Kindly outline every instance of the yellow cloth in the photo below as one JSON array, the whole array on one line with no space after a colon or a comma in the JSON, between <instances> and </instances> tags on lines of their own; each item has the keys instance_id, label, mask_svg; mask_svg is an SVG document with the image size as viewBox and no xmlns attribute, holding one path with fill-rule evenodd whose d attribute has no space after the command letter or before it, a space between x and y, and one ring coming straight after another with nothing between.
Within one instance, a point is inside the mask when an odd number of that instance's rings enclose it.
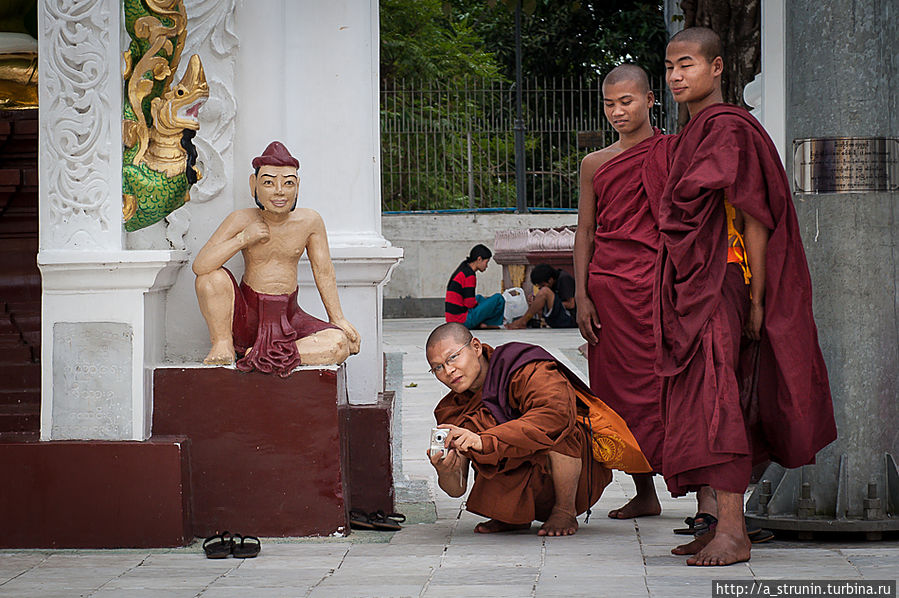
<instances>
[{"instance_id":1,"label":"yellow cloth","mask_svg":"<svg viewBox=\"0 0 899 598\"><path fill-rule=\"evenodd\" d=\"M746 284L750 284L751 273L744 245L743 236L737 231L734 223L736 215L736 210L730 203L725 200L726 215L728 239L728 246L727 263L739 263L744 273L744 280Z\"/></svg>"},{"instance_id":2,"label":"yellow cloth","mask_svg":"<svg viewBox=\"0 0 899 598\"><path fill-rule=\"evenodd\" d=\"M618 469L630 474L651 472L652 468L643 454L638 443L622 418L613 410L595 396L582 393L579 389L575 388L577 396L588 408L588 416L580 415L576 418L591 431L593 459L612 469Z\"/></svg>"}]
</instances>

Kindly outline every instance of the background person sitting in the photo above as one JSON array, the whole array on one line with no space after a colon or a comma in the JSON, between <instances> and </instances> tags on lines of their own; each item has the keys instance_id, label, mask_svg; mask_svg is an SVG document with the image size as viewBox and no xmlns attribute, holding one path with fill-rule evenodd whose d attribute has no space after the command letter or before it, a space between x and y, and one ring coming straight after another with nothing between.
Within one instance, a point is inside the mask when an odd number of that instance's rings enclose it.
<instances>
[{"instance_id":1,"label":"background person sitting","mask_svg":"<svg viewBox=\"0 0 899 598\"><path fill-rule=\"evenodd\" d=\"M577 328L577 323L575 301L575 281L573 277L563 270L554 268L548 264L542 263L535 266L530 275L531 282L538 289L525 314L506 326L510 329L523 329L535 315L542 315L547 324L552 328Z\"/></svg>"},{"instance_id":2,"label":"background person sitting","mask_svg":"<svg viewBox=\"0 0 899 598\"><path fill-rule=\"evenodd\" d=\"M500 328L503 322L505 300L501 294L497 293L487 297L475 294L476 284L476 273L485 271L493 253L484 245L478 244L472 248L467 258L463 260L453 273L447 285L445 300L445 322L461 323L469 329Z\"/></svg>"}]
</instances>

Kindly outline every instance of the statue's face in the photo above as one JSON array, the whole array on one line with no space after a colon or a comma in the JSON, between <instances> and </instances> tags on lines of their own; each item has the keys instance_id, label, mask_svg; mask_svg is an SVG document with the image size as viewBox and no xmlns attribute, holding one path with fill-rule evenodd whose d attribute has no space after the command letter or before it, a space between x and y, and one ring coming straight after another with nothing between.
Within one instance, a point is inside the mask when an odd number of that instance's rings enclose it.
<instances>
[{"instance_id":1,"label":"statue's face","mask_svg":"<svg viewBox=\"0 0 899 598\"><path fill-rule=\"evenodd\" d=\"M285 213L290 211L293 207L298 195L298 187L299 179L297 173L297 169L291 166L265 166L260 167L258 174L250 175L250 188L255 197L265 210L277 213Z\"/></svg>"}]
</instances>

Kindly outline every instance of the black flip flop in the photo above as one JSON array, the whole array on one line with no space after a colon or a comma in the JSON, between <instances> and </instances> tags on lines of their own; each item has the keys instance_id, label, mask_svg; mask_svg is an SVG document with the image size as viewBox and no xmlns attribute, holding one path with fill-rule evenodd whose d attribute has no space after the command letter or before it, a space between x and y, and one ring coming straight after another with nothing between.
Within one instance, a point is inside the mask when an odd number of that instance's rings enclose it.
<instances>
[{"instance_id":1,"label":"black flip flop","mask_svg":"<svg viewBox=\"0 0 899 598\"><path fill-rule=\"evenodd\" d=\"M367 513L358 509L352 509L350 512L350 525L351 529L362 530L372 530L376 529L369 516Z\"/></svg>"},{"instance_id":2,"label":"black flip flop","mask_svg":"<svg viewBox=\"0 0 899 598\"><path fill-rule=\"evenodd\" d=\"M686 528L678 528L673 530L675 534L682 535L690 535L699 536L703 535L715 527L718 521L717 518L707 513L698 513L693 517L688 517L684 520L688 527Z\"/></svg>"},{"instance_id":3,"label":"black flip flop","mask_svg":"<svg viewBox=\"0 0 899 598\"><path fill-rule=\"evenodd\" d=\"M232 555L236 558L254 558L261 552L261 542L256 536L243 536L239 534L235 534L235 539L240 539L239 543L235 542L232 548Z\"/></svg>"},{"instance_id":4,"label":"black flip flop","mask_svg":"<svg viewBox=\"0 0 899 598\"><path fill-rule=\"evenodd\" d=\"M203 544L203 549L207 558L212 559L220 559L228 557L231 553L234 546L233 536L227 530L221 534L212 536L206 538Z\"/></svg>"},{"instance_id":5,"label":"black flip flop","mask_svg":"<svg viewBox=\"0 0 899 598\"><path fill-rule=\"evenodd\" d=\"M369 514L369 520L375 529L381 531L397 531L401 529L400 523L405 521L405 517L403 514L397 513L386 514L381 510Z\"/></svg>"},{"instance_id":6,"label":"black flip flop","mask_svg":"<svg viewBox=\"0 0 899 598\"><path fill-rule=\"evenodd\" d=\"M747 534L752 544L758 544L767 542L772 540L776 537L773 532L764 528L747 526Z\"/></svg>"}]
</instances>

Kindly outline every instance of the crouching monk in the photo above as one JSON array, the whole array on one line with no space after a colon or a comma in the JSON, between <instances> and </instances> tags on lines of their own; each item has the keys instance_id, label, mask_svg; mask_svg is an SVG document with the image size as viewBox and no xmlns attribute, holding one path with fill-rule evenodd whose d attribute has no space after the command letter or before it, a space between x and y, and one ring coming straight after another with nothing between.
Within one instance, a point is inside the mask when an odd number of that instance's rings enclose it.
<instances>
[{"instance_id":1,"label":"crouching monk","mask_svg":"<svg viewBox=\"0 0 899 598\"><path fill-rule=\"evenodd\" d=\"M342 313L324 225L320 215L312 209L297 208L299 163L280 142L274 141L252 163L255 172L250 176L250 191L259 207L236 210L228 216L197 255L193 265L200 308L209 328L212 345L204 364L231 364L240 355L235 367L243 371L255 370L287 376L298 365L339 364L360 350L360 336ZM308 256L317 288L329 319L324 322L304 312L297 304L297 265L305 250ZM245 269L240 285L223 264L239 251L243 254Z\"/></svg>"},{"instance_id":2,"label":"crouching monk","mask_svg":"<svg viewBox=\"0 0 899 598\"><path fill-rule=\"evenodd\" d=\"M434 455L429 457L437 472L439 486L450 496L459 497L466 493L470 462L477 474L466 504L469 511L490 518L475 527L475 532L488 533L528 529L534 520L544 521L538 535L561 536L574 534L578 528L576 516L590 509L612 478L610 467L641 474L652 470L623 420L591 394L587 386L542 348L522 343L510 343L493 348L479 342L462 324L448 323L433 330L426 344L426 355L433 374L451 390L434 409L438 427L449 429L446 456Z\"/></svg>"}]
</instances>

